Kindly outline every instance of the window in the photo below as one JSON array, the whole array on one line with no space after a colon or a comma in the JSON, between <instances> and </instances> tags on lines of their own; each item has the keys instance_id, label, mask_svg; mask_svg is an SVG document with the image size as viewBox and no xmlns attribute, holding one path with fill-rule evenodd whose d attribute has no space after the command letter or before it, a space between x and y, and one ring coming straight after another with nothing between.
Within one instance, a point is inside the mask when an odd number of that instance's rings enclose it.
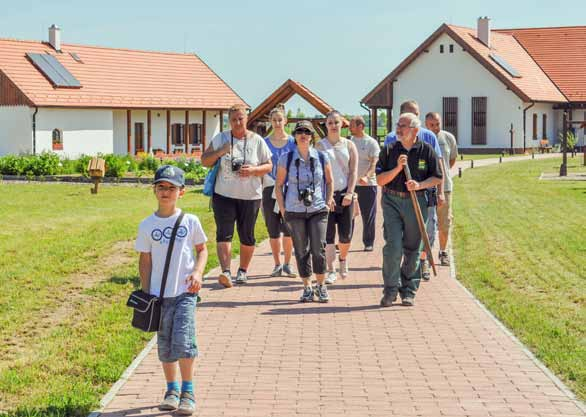
<instances>
[{"instance_id":1,"label":"window","mask_svg":"<svg viewBox=\"0 0 586 417\"><path fill-rule=\"evenodd\" d=\"M198 123L194 123L189 125L190 131L190 141L193 146L201 146L202 144L202 133L201 135L202 129L202 124Z\"/></svg>"},{"instance_id":2,"label":"window","mask_svg":"<svg viewBox=\"0 0 586 417\"><path fill-rule=\"evenodd\" d=\"M538 115L534 113L533 116L533 140L537 140L538 139L538 135L537 130L538 130L537 126L538 122Z\"/></svg>"},{"instance_id":3,"label":"window","mask_svg":"<svg viewBox=\"0 0 586 417\"><path fill-rule=\"evenodd\" d=\"M471 145L486 145L487 141L487 97L472 97L472 130Z\"/></svg>"},{"instance_id":4,"label":"window","mask_svg":"<svg viewBox=\"0 0 586 417\"><path fill-rule=\"evenodd\" d=\"M440 53L444 53L444 45L442 45L444 44L440 45Z\"/></svg>"},{"instance_id":5,"label":"window","mask_svg":"<svg viewBox=\"0 0 586 417\"><path fill-rule=\"evenodd\" d=\"M453 53L454 51L454 46L455 45L451 44L449 46L449 53Z\"/></svg>"},{"instance_id":6,"label":"window","mask_svg":"<svg viewBox=\"0 0 586 417\"><path fill-rule=\"evenodd\" d=\"M548 115L544 114L542 116L542 139L546 139L548 138L547 131L547 116Z\"/></svg>"},{"instance_id":7,"label":"window","mask_svg":"<svg viewBox=\"0 0 586 417\"><path fill-rule=\"evenodd\" d=\"M144 145L144 123L135 123L135 127L134 131L135 137L135 153L141 152L145 152Z\"/></svg>"},{"instance_id":8,"label":"window","mask_svg":"<svg viewBox=\"0 0 586 417\"><path fill-rule=\"evenodd\" d=\"M54 129L52 132L52 150L63 150L63 133L61 129Z\"/></svg>"},{"instance_id":9,"label":"window","mask_svg":"<svg viewBox=\"0 0 586 417\"><path fill-rule=\"evenodd\" d=\"M457 140L458 136L458 97L443 97L443 129L453 134Z\"/></svg>"},{"instance_id":10,"label":"window","mask_svg":"<svg viewBox=\"0 0 586 417\"><path fill-rule=\"evenodd\" d=\"M184 126L183 124L175 123L177 124L172 124L171 135L172 133L172 144L177 146L181 146L184 145Z\"/></svg>"}]
</instances>

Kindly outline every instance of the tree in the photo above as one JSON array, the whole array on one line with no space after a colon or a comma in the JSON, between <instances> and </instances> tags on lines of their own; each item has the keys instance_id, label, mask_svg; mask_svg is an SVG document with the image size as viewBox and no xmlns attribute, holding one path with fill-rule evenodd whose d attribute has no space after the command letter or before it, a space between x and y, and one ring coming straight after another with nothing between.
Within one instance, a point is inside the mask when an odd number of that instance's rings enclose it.
<instances>
[{"instance_id":1,"label":"tree","mask_svg":"<svg viewBox=\"0 0 586 417\"><path fill-rule=\"evenodd\" d=\"M295 117L298 118L305 118L305 114L302 112L300 108L297 108L297 113Z\"/></svg>"}]
</instances>

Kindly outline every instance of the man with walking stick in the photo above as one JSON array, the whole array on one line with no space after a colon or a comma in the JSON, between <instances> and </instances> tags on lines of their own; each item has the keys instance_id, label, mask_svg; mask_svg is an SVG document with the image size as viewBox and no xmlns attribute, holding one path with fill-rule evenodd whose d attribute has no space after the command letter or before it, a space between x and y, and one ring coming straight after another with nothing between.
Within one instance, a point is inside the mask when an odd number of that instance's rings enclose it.
<instances>
[{"instance_id":1,"label":"man with walking stick","mask_svg":"<svg viewBox=\"0 0 586 417\"><path fill-rule=\"evenodd\" d=\"M420 257L422 238L425 234L424 224L427 217L427 197L425 189L439 185L443 179L438 157L432 147L416 137L421 125L419 118L414 113L402 113L395 128L398 140L395 144L386 145L380 154L377 166L377 183L381 186L383 191L381 204L383 213L385 246L383 248L383 277L384 285L383 296L380 303L382 307L390 307L400 294L403 306L413 306L415 295L420 283ZM411 174L411 180L407 179L406 170ZM413 192L415 198L410 198Z\"/></svg>"}]
</instances>

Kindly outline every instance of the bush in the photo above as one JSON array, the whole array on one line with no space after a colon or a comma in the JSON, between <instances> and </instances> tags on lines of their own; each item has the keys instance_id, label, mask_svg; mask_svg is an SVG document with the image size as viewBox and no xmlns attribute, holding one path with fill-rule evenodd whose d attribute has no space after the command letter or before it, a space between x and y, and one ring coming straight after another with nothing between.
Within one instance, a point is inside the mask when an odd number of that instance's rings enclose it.
<instances>
[{"instance_id":1,"label":"bush","mask_svg":"<svg viewBox=\"0 0 586 417\"><path fill-rule=\"evenodd\" d=\"M39 176L53 175L57 174L60 168L60 160L57 154L48 152L44 152L39 155L22 155L18 156L12 155L8 155L0 158L0 173L3 175L26 175L30 177Z\"/></svg>"},{"instance_id":2,"label":"bush","mask_svg":"<svg viewBox=\"0 0 586 417\"><path fill-rule=\"evenodd\" d=\"M82 155L76 162L76 167L75 172L79 173L86 177L90 176L89 175L88 169L89 161L93 158L90 156L86 155Z\"/></svg>"},{"instance_id":3,"label":"bush","mask_svg":"<svg viewBox=\"0 0 586 417\"><path fill-rule=\"evenodd\" d=\"M106 167L105 177L115 177L119 178L124 176L124 175L128 170L127 160L126 157L122 157L112 154L105 155L99 155L99 157L104 159Z\"/></svg>"},{"instance_id":4,"label":"bush","mask_svg":"<svg viewBox=\"0 0 586 417\"><path fill-rule=\"evenodd\" d=\"M145 157L140 159L138 163L138 166L139 170L144 171L149 171L154 173L159 167L161 164L159 159L154 157L155 156L148 155Z\"/></svg>"}]
</instances>

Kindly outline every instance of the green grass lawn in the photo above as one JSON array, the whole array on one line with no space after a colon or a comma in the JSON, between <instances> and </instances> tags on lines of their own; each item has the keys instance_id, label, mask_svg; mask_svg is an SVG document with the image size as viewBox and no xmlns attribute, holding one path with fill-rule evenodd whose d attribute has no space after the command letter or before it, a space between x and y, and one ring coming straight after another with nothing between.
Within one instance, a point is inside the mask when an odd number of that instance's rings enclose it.
<instances>
[{"instance_id":1,"label":"green grass lawn","mask_svg":"<svg viewBox=\"0 0 586 417\"><path fill-rule=\"evenodd\" d=\"M586 234L586 182L538 181L541 172L558 172L561 159L533 160L469 170L463 178L455 178L453 240L458 278L555 373L570 386L581 399L586 399ZM569 171L580 169L580 159L570 159Z\"/></svg>"},{"instance_id":2,"label":"green grass lawn","mask_svg":"<svg viewBox=\"0 0 586 417\"><path fill-rule=\"evenodd\" d=\"M99 401L152 336L130 328L131 311L125 305L128 295L138 283L137 256L132 247L139 222L156 208L156 201L149 186L102 186L98 195L90 195L90 185L50 184L0 184L1 195L0 262L0 415L15 416L85 416ZM218 265L215 250L215 226L212 212L208 210L208 198L189 189L179 206L198 215L210 240L208 270ZM257 224L257 237L259 241L267 237L264 222L260 220Z\"/></svg>"}]
</instances>

